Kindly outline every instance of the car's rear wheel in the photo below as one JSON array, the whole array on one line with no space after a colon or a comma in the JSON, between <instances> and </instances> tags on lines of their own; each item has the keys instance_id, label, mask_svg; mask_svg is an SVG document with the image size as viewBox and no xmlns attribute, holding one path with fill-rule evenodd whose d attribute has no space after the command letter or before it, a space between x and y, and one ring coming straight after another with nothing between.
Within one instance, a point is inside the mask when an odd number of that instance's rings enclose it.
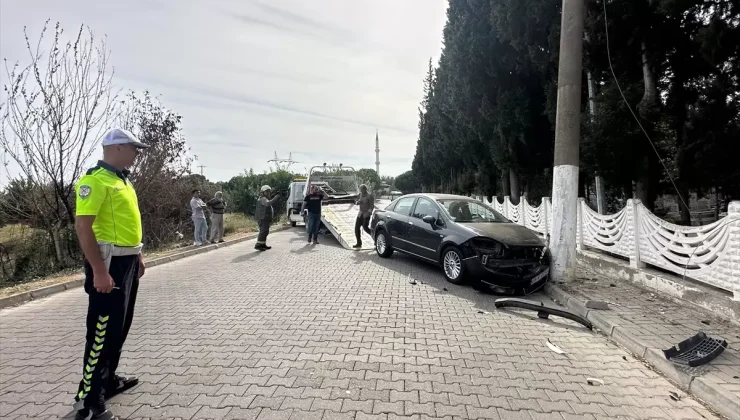
<instances>
[{"instance_id":1,"label":"car's rear wheel","mask_svg":"<svg viewBox=\"0 0 740 420\"><path fill-rule=\"evenodd\" d=\"M382 230L376 234L375 243L375 248L378 255L383 258L389 258L393 253L393 249L389 243L387 233Z\"/></svg>"},{"instance_id":2,"label":"car's rear wheel","mask_svg":"<svg viewBox=\"0 0 740 420\"><path fill-rule=\"evenodd\" d=\"M443 251L442 258L442 267L447 281L454 284L463 284L465 281L465 268L462 262L462 254L456 247L450 246Z\"/></svg>"}]
</instances>

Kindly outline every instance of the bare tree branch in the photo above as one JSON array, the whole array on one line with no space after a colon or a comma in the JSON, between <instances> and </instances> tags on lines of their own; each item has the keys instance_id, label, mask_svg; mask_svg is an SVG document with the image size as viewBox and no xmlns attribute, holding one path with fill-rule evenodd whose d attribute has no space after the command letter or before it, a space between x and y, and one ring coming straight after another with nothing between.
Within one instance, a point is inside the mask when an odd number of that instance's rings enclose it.
<instances>
[{"instance_id":1,"label":"bare tree branch","mask_svg":"<svg viewBox=\"0 0 740 420\"><path fill-rule=\"evenodd\" d=\"M116 95L112 83L113 72L109 64L110 57L104 37L97 42L91 28L81 25L71 41L63 41L64 32L59 23L55 25L53 38L47 41L45 37L49 24L47 20L37 42L33 45L25 27L24 32L29 64L23 67L16 63L11 68L5 60L7 101L0 106L0 146L8 157L17 163L22 173L21 179L30 184L27 190L33 192L33 203L23 206L25 212L34 212L34 218L41 218L43 226L63 226L74 221L73 202L74 181L78 179L97 145L97 140L115 116ZM18 203L26 203L26 197L9 197ZM18 208L18 204L9 207Z\"/></svg>"}]
</instances>

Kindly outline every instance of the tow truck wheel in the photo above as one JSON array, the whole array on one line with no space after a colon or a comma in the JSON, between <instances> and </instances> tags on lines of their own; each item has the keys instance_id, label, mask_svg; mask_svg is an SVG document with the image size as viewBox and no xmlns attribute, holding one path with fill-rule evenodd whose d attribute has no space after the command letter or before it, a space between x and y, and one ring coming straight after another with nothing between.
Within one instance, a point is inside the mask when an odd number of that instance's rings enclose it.
<instances>
[{"instance_id":1,"label":"tow truck wheel","mask_svg":"<svg viewBox=\"0 0 740 420\"><path fill-rule=\"evenodd\" d=\"M375 243L375 248L378 255L383 258L388 258L393 254L393 250L388 242L388 238L386 232L381 230L376 234Z\"/></svg>"}]
</instances>

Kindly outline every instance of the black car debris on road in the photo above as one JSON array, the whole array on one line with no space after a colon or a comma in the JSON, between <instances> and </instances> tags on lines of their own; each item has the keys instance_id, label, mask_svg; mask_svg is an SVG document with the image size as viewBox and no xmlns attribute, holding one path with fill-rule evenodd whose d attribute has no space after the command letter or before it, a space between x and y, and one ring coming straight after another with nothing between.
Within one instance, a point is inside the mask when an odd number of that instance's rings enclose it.
<instances>
[{"instance_id":1,"label":"black car debris on road","mask_svg":"<svg viewBox=\"0 0 740 420\"><path fill-rule=\"evenodd\" d=\"M487 285L496 293L509 294L529 294L541 288L549 279L550 253L542 238L530 229L510 221L485 203L466 196L438 194L408 194L396 199L384 209L375 211L371 224L376 250L380 257L386 258L398 251L435 264L441 267L447 280L454 284L461 284L471 280Z\"/></svg>"}]
</instances>

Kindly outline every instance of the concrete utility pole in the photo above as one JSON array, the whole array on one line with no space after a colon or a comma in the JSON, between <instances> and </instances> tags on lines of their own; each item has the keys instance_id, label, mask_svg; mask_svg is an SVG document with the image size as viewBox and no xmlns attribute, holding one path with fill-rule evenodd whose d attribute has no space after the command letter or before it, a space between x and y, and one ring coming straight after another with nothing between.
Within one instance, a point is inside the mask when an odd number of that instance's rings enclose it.
<instances>
[{"instance_id":1,"label":"concrete utility pole","mask_svg":"<svg viewBox=\"0 0 740 420\"><path fill-rule=\"evenodd\" d=\"M557 281L569 281L575 279L576 269L576 249L578 202L579 155L580 127L582 60L584 28L584 0L563 0L562 10L557 102L552 200L553 212L553 223L550 243L552 256L551 269L551 279Z\"/></svg>"}]
</instances>

